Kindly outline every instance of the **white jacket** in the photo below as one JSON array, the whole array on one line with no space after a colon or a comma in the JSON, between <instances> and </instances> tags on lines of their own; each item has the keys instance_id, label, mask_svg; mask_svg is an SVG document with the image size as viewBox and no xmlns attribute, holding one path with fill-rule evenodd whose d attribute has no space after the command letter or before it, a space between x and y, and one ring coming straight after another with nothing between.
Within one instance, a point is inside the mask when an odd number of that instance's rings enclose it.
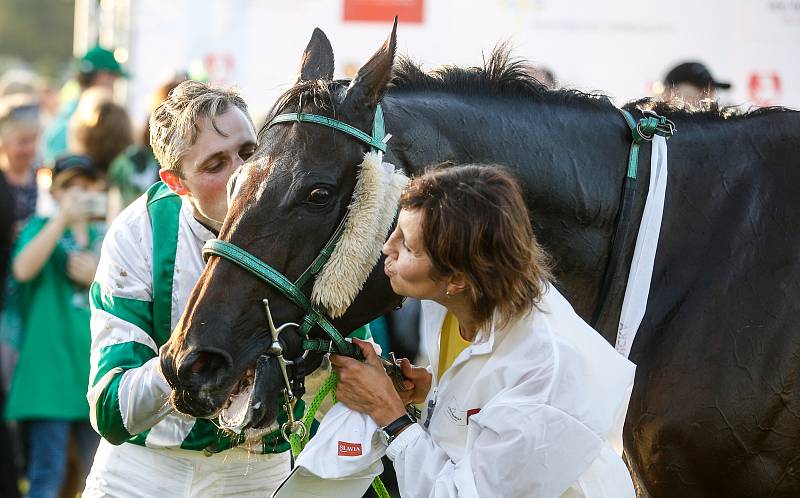
<instances>
[{"instance_id":1,"label":"white jacket","mask_svg":"<svg viewBox=\"0 0 800 498\"><path fill-rule=\"evenodd\" d=\"M622 429L633 384L635 366L619 354L595 331L579 317L560 293L551 285L536 309L529 315L505 330L492 330L486 341L471 345L459 355L437 384L435 376L420 422L403 431L388 448L387 454L395 463L401 495L405 497L582 497L634 498L635 494L628 470L622 459ZM433 302L423 302L424 335L433 373L438 371L439 334L447 309Z\"/></svg>"}]
</instances>

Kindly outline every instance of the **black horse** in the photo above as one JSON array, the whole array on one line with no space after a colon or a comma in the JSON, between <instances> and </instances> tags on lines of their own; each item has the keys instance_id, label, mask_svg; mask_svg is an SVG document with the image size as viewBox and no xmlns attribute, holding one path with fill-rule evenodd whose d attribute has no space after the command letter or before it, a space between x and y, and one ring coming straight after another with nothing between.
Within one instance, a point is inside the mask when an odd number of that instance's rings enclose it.
<instances>
[{"instance_id":1,"label":"black horse","mask_svg":"<svg viewBox=\"0 0 800 498\"><path fill-rule=\"evenodd\" d=\"M707 497L800 496L800 230L800 202L795 191L800 185L800 113L776 107L739 114L713 107L699 113L654 106L676 123L679 132L669 143L670 174L664 218L646 315L630 355L638 368L625 431L626 452L643 490L656 497ZM350 81L332 80L333 54L325 34L316 29L303 56L298 82L275 104L274 113L299 110L334 117L363 130L371 131L377 103L382 103L390 139L386 160L414 174L437 162L501 163L513 168L522 183L536 233L556 262L557 284L579 313L613 343L634 238L622 247L622 261L612 273L608 292L601 292L609 262L631 134L619 111L605 97L568 90L548 91L529 76L525 64L508 59L507 51L497 50L482 69L443 68L427 75L407 60L395 61L395 32ZM244 248L294 279L307 267L346 213L366 146L343 133L316 124L286 123L262 129L260 150L235 179L239 186L219 238ZM202 275L162 364L181 409L197 416L216 414L246 371L269 344L260 299L270 297L276 322L298 321L301 312L279 294L225 259L212 258ZM398 304L378 264L348 312L333 322L342 330L351 330ZM265 426L275 417L280 380L259 391L269 408L254 425ZM647 185L650 146L643 146L639 184ZM644 188L639 188L632 218L634 235L643 206ZM287 334L285 347L291 357L300 353L300 339ZM650 101L627 106L638 117Z\"/></svg>"}]
</instances>

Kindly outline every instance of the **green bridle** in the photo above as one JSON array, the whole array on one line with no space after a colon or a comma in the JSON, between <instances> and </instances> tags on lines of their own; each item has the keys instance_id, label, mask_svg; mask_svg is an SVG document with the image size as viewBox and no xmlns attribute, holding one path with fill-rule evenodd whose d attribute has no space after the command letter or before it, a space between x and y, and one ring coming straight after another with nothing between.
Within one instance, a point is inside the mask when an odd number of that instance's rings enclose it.
<instances>
[{"instance_id":1,"label":"green bridle","mask_svg":"<svg viewBox=\"0 0 800 498\"><path fill-rule=\"evenodd\" d=\"M315 279L333 253L343 233L350 212L349 208L332 236L306 270L293 282L282 273L248 252L232 243L218 239L208 240L203 247L202 254L206 260L212 256L222 257L234 263L252 274L279 292L305 313L297 331L303 338L303 351L332 352L356 358L364 359L360 348L345 340L343 336L332 323L324 307L314 304L301 290L304 285ZM267 126L268 128L279 123L308 122L332 128L352 136L369 146L374 151L381 153L386 151L386 138L383 113L379 103L375 112L372 136L348 124L329 117L299 112L285 113L274 117ZM330 337L330 341L309 338L309 333L316 324Z\"/></svg>"}]
</instances>

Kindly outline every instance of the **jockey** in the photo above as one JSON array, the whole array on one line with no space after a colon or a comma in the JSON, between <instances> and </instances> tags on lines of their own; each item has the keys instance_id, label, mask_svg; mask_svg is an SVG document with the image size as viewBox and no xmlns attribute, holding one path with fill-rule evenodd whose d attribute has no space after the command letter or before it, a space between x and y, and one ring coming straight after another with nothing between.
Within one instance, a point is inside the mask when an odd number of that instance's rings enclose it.
<instances>
[{"instance_id":1,"label":"jockey","mask_svg":"<svg viewBox=\"0 0 800 498\"><path fill-rule=\"evenodd\" d=\"M92 309L91 327L92 333L90 386L88 396L92 426L103 436L83 496L268 496L290 471L289 448L277 431L277 425L264 435L243 442L221 431L213 421L193 418L175 411L169 402L171 390L160 369L159 351L180 319L190 294L203 269L202 245L217 234L227 211L226 183L233 172L255 152L256 132L244 101L236 93L189 80L180 84L152 114L150 122L152 149L161 166L160 181L121 213L106 235L97 272L90 294ZM358 330L355 337L369 335L367 327Z\"/></svg>"}]
</instances>

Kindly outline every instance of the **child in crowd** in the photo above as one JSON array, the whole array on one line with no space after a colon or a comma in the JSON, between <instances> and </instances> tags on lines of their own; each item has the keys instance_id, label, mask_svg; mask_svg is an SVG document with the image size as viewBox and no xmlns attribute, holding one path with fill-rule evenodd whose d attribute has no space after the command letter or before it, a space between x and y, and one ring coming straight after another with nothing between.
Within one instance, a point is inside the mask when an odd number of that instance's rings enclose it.
<instances>
[{"instance_id":1,"label":"child in crowd","mask_svg":"<svg viewBox=\"0 0 800 498\"><path fill-rule=\"evenodd\" d=\"M30 498L57 497L65 478L69 439L72 434L77 443L83 474L88 473L99 439L89 424L89 412L85 394L88 385L90 341L88 290L94 276L102 231L95 221L105 219L105 203L97 171L89 157L70 155L58 159L54 164L51 192L58 206L58 212L50 218L33 217L20 233L14 252L12 274L19 283L19 303L23 326L21 350L6 406L6 418L24 423Z\"/></svg>"}]
</instances>

